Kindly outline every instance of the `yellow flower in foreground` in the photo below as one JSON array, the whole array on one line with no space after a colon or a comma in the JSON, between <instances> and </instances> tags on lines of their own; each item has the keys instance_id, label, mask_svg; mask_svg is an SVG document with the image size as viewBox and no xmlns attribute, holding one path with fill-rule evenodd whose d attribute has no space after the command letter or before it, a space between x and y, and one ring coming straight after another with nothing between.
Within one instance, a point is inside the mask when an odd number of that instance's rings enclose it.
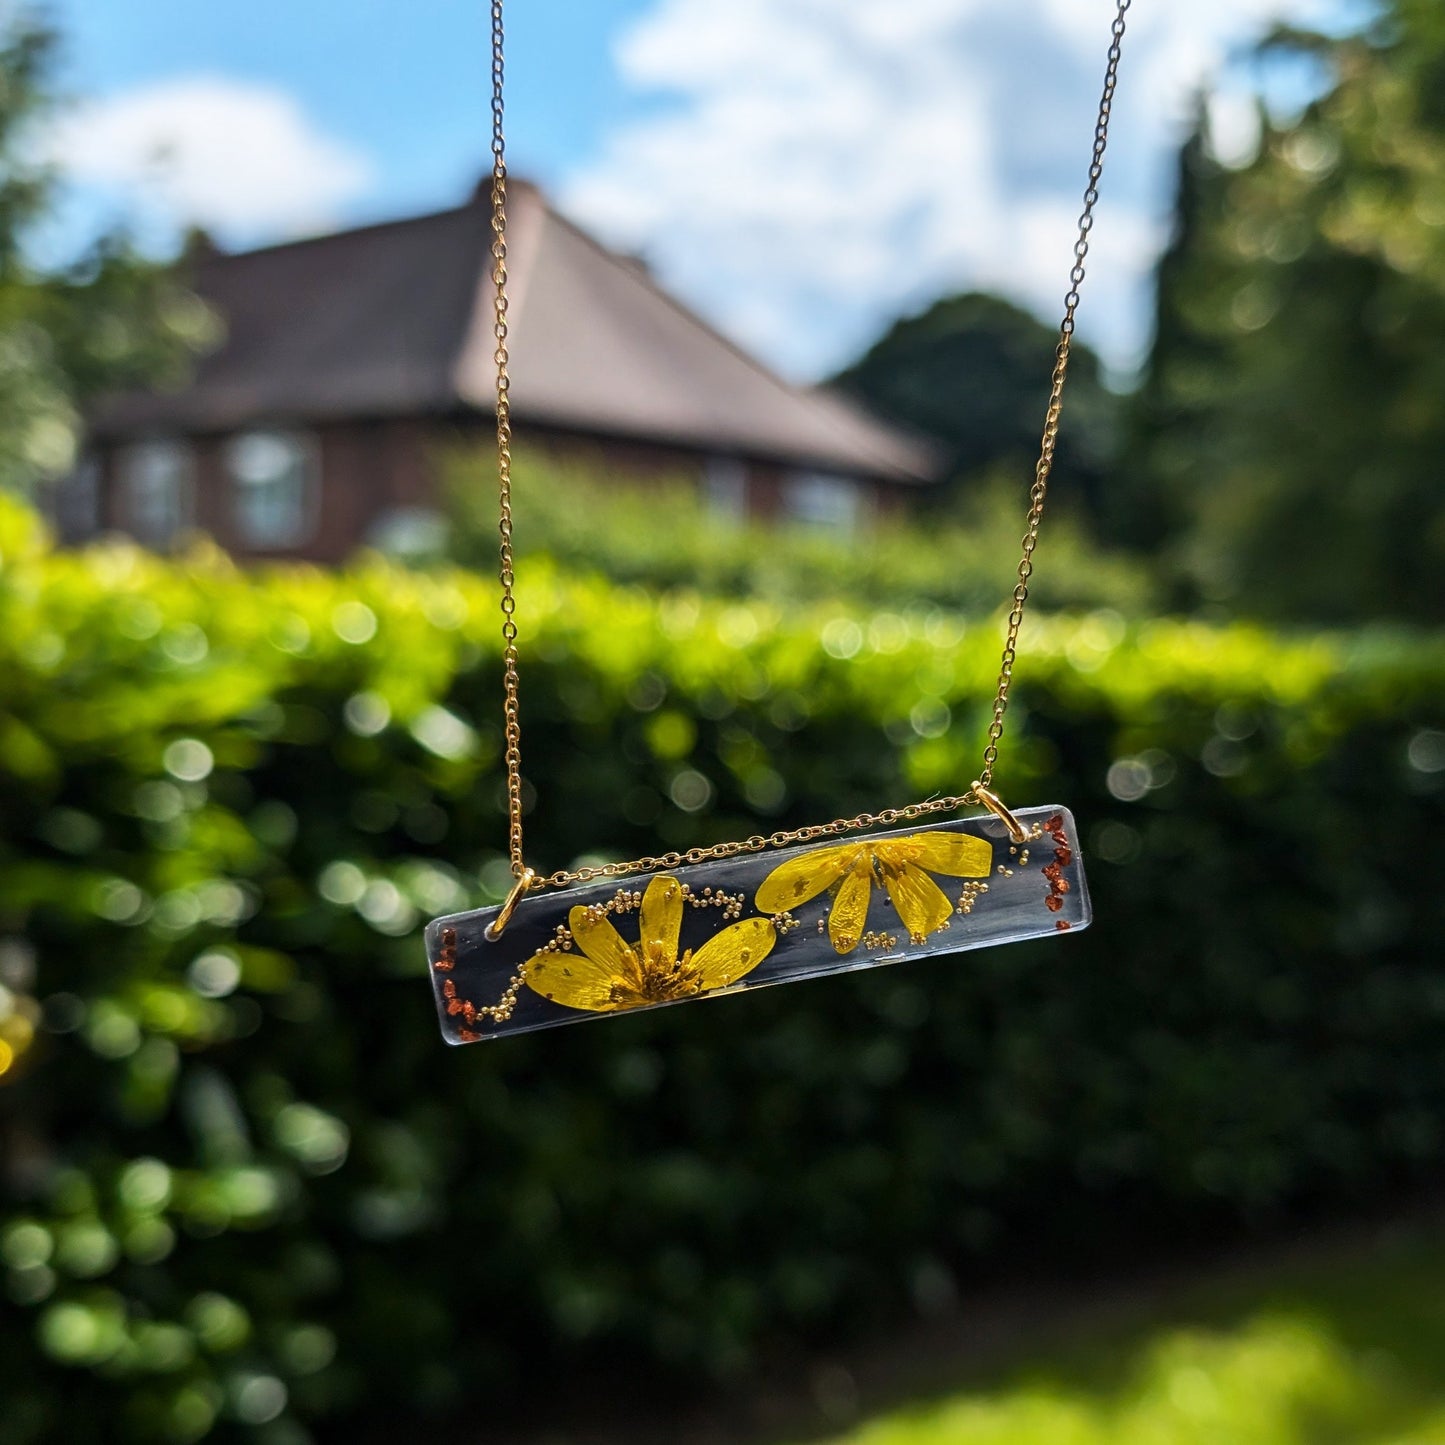
<instances>
[{"instance_id":1,"label":"yellow flower in foreground","mask_svg":"<svg viewBox=\"0 0 1445 1445\"><path fill-rule=\"evenodd\" d=\"M776 914L790 910L832 887L835 891L828 918L828 932L836 953L845 954L856 948L866 925L873 883L881 881L912 941L919 944L950 921L955 905L928 874L935 873L958 877L987 877L992 865L992 847L986 840L969 834L941 831L889 839L867 840L814 850L782 864L767 877L756 894L756 905L763 913Z\"/></svg>"},{"instance_id":2,"label":"yellow flower in foreground","mask_svg":"<svg viewBox=\"0 0 1445 1445\"><path fill-rule=\"evenodd\" d=\"M774 947L777 932L769 918L752 918L727 926L694 950L678 951L684 904L683 887L675 877L660 875L651 881L641 902L639 942L627 943L600 907L575 906L569 913L569 927L580 953L562 952L536 956L526 970L526 985L550 1000L575 1008L597 1011L613 1011L688 998L733 984L757 967Z\"/></svg>"}]
</instances>

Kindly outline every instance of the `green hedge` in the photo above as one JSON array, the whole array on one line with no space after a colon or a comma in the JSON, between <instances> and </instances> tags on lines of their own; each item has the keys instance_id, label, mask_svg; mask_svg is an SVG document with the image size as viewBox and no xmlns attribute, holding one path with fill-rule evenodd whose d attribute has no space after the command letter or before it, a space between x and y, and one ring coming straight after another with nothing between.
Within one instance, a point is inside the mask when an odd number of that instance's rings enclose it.
<instances>
[{"instance_id":1,"label":"green hedge","mask_svg":"<svg viewBox=\"0 0 1445 1445\"><path fill-rule=\"evenodd\" d=\"M970 504L957 515L920 519L916 512L875 520L867 527L866 541L816 525L748 522L722 517L698 500L697 482L663 476L645 485L599 460L556 457L524 445L517 452L516 537L519 556L545 555L570 568L652 588L693 588L715 596L765 598L790 607L841 591L867 606L932 605L974 613L991 610L1011 593L1021 533L1020 486L1016 468L973 479ZM1036 600L1052 608L1114 608L1130 616L1146 612L1159 592L1150 562L1138 555L1106 551L1083 523L1065 488L1050 504L1046 565L1039 571ZM495 457L474 443L441 458L451 505L450 555L455 561L492 573L497 540Z\"/></svg>"},{"instance_id":2,"label":"green hedge","mask_svg":"<svg viewBox=\"0 0 1445 1445\"><path fill-rule=\"evenodd\" d=\"M1099 614L1031 623L1002 786L1010 800L1071 803L1083 825L1099 922L1083 935L454 1051L440 1045L418 940L422 920L502 888L496 602L488 580L363 564L341 577L297 568L249 579L212 554L166 564L123 546L53 555L23 511L0 510L0 1083L0 1250L13 1307L0 1314L0 1441L301 1438L302 1422L342 1438L415 1439L427 1419L473 1422L600 1383L726 1379L776 1349L944 1307L980 1273L1164 1248L1254 1216L1375 1197L1435 1170L1445 1098L1445 974L1430 908L1440 883L1416 855L1440 831L1445 754L1445 646L1397 635L1303 639ZM846 813L969 781L992 681L998 627L931 610L858 616L834 604L788 611L570 582L536 560L523 581L531 861L543 867Z\"/></svg>"}]
</instances>

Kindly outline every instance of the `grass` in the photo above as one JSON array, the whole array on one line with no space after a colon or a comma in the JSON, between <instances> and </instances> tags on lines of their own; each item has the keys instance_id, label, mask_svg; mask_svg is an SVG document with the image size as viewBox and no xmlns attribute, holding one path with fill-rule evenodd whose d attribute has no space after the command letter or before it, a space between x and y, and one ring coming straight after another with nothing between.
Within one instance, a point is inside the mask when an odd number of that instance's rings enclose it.
<instances>
[{"instance_id":1,"label":"grass","mask_svg":"<svg viewBox=\"0 0 1445 1445\"><path fill-rule=\"evenodd\" d=\"M881 1413L835 1438L829 1445L1445 1445L1445 1225L1436 1225L1189 1290L1151 1318L1069 1339L939 1398Z\"/></svg>"}]
</instances>

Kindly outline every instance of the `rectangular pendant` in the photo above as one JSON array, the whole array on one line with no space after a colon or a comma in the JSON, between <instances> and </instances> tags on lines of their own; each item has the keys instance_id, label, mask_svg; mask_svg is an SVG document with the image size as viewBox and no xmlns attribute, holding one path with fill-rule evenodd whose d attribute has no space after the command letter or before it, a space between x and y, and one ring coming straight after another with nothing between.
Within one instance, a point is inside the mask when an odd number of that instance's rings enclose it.
<instances>
[{"instance_id":1,"label":"rectangular pendant","mask_svg":"<svg viewBox=\"0 0 1445 1445\"><path fill-rule=\"evenodd\" d=\"M1000 820L991 815L752 854L525 896L498 940L485 934L500 910L494 907L438 918L425 930L427 953L444 1038L459 1044L812 977L864 969L1085 928L1092 916L1074 820L1064 808L1042 807L1015 813L1030 839L1016 844Z\"/></svg>"}]
</instances>

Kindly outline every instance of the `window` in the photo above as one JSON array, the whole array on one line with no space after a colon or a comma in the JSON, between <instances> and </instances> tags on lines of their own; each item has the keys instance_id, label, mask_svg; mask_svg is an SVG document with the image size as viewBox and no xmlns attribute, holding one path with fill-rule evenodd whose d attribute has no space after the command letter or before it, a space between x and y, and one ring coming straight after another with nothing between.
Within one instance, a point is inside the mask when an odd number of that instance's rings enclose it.
<instances>
[{"instance_id":1,"label":"window","mask_svg":"<svg viewBox=\"0 0 1445 1445\"><path fill-rule=\"evenodd\" d=\"M862 487L852 479L825 473L798 473L789 478L784 488L784 503L787 516L791 519L806 524L843 532L853 532L863 515L865 499Z\"/></svg>"},{"instance_id":2,"label":"window","mask_svg":"<svg viewBox=\"0 0 1445 1445\"><path fill-rule=\"evenodd\" d=\"M709 457L706 463L703 479L703 495L708 512L713 518L740 523L746 519L748 508L748 481L746 464L739 459L727 457Z\"/></svg>"},{"instance_id":3,"label":"window","mask_svg":"<svg viewBox=\"0 0 1445 1445\"><path fill-rule=\"evenodd\" d=\"M418 507L404 507L389 510L380 514L367 532L367 544L387 555L414 562L439 559L445 554L449 533L448 523L444 514L434 509Z\"/></svg>"},{"instance_id":4,"label":"window","mask_svg":"<svg viewBox=\"0 0 1445 1445\"><path fill-rule=\"evenodd\" d=\"M246 433L235 438L226 446L226 469L231 482L233 514L240 543L259 548L284 548L297 546L310 538L314 527L316 462L314 448L303 438L291 434L267 431Z\"/></svg>"},{"instance_id":5,"label":"window","mask_svg":"<svg viewBox=\"0 0 1445 1445\"><path fill-rule=\"evenodd\" d=\"M120 458L119 477L122 502L121 524L142 542L154 547L167 547L191 520L193 484L193 461L190 449L185 443L169 440L156 440L138 444L126 450Z\"/></svg>"},{"instance_id":6,"label":"window","mask_svg":"<svg viewBox=\"0 0 1445 1445\"><path fill-rule=\"evenodd\" d=\"M100 529L100 467L96 457L88 455L81 458L71 473L58 482L52 495L52 512L60 536L67 541L84 540L94 536Z\"/></svg>"}]
</instances>

